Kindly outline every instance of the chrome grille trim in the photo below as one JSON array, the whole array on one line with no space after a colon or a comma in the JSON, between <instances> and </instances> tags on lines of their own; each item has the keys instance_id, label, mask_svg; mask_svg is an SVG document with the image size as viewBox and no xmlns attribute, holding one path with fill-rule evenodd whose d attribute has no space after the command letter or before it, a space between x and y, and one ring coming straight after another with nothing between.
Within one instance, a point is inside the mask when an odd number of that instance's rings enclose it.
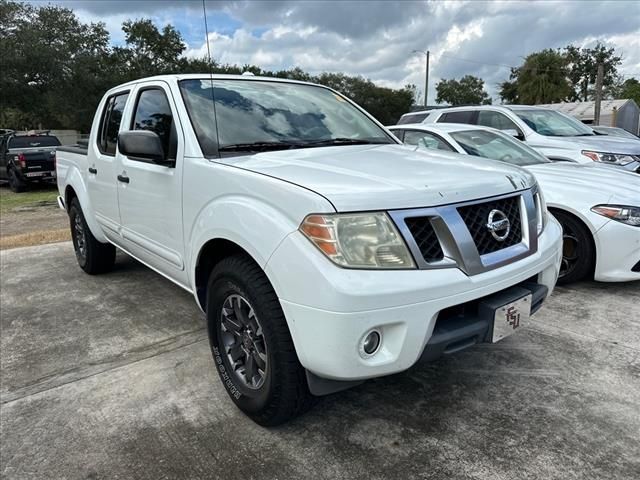
<instances>
[{"instance_id":1,"label":"chrome grille trim","mask_svg":"<svg viewBox=\"0 0 640 480\"><path fill-rule=\"evenodd\" d=\"M468 275L476 275L514 262L535 253L538 249L537 216L535 197L539 189L535 185L533 188L493 197L435 207L390 211L388 212L407 244L419 269L432 269L458 267ZM521 242L505 248L481 255L467 226L459 213L457 208L492 202L517 196L520 204ZM425 259L421 250L406 223L407 218L428 217L439 242L444 256L442 260L429 262Z\"/></svg>"}]
</instances>

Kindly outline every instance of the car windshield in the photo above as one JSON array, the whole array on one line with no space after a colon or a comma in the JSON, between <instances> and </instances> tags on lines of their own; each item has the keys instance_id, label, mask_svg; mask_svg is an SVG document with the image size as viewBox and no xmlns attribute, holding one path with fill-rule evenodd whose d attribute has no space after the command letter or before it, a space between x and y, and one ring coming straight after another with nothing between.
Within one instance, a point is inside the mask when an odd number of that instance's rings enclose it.
<instances>
[{"instance_id":1,"label":"car windshield","mask_svg":"<svg viewBox=\"0 0 640 480\"><path fill-rule=\"evenodd\" d=\"M514 113L532 129L537 133L546 136L559 136L563 137L574 136L590 136L594 135L593 130L576 119L552 110L534 109L524 109L522 110L515 110Z\"/></svg>"},{"instance_id":2,"label":"car windshield","mask_svg":"<svg viewBox=\"0 0 640 480\"><path fill-rule=\"evenodd\" d=\"M324 146L378 143L395 143L387 133L367 116L341 96L323 87L303 84L249 80L220 80L198 79L180 81L180 88L193 126L205 156L216 156L225 152L250 152Z\"/></svg>"},{"instance_id":3,"label":"car windshield","mask_svg":"<svg viewBox=\"0 0 640 480\"><path fill-rule=\"evenodd\" d=\"M465 130L450 133L451 137L470 155L503 161L518 166L522 166L546 163L550 163L545 157L516 140L511 138L504 134L482 130Z\"/></svg>"},{"instance_id":4,"label":"car windshield","mask_svg":"<svg viewBox=\"0 0 640 480\"><path fill-rule=\"evenodd\" d=\"M30 135L26 136L15 136L10 139L8 143L8 149L25 148L52 147L60 146L61 145L57 137L48 135Z\"/></svg>"}]
</instances>

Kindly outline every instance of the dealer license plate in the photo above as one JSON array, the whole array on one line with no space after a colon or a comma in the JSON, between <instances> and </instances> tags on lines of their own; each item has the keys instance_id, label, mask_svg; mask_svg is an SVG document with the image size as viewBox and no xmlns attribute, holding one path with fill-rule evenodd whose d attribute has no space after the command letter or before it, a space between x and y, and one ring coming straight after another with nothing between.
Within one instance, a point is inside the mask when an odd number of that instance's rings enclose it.
<instances>
[{"instance_id":1,"label":"dealer license plate","mask_svg":"<svg viewBox=\"0 0 640 480\"><path fill-rule=\"evenodd\" d=\"M26 173L26 176L29 177L37 177L44 176L48 173L46 172L29 172L31 173Z\"/></svg>"},{"instance_id":2,"label":"dealer license plate","mask_svg":"<svg viewBox=\"0 0 640 480\"><path fill-rule=\"evenodd\" d=\"M528 295L513 302L507 304L495 310L492 340L494 343L510 335L529 321L530 317L532 295Z\"/></svg>"}]
</instances>

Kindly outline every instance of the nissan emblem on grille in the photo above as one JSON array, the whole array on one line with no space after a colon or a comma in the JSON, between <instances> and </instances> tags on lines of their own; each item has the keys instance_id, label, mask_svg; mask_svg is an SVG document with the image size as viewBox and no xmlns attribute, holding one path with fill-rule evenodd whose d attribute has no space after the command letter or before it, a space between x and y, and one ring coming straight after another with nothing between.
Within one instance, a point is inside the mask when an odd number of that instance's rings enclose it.
<instances>
[{"instance_id":1,"label":"nissan emblem on grille","mask_svg":"<svg viewBox=\"0 0 640 480\"><path fill-rule=\"evenodd\" d=\"M495 240L502 242L507 238L510 232L511 226L510 222L505 213L497 209L492 209L488 216L488 223L485 225Z\"/></svg>"}]
</instances>

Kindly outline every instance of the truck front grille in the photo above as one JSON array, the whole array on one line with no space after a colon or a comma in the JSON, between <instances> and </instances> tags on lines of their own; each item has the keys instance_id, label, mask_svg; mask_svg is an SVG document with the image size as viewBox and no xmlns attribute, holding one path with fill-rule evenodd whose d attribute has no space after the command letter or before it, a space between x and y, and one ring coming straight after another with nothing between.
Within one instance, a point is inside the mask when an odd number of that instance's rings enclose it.
<instances>
[{"instance_id":1,"label":"truck front grille","mask_svg":"<svg viewBox=\"0 0 640 480\"><path fill-rule=\"evenodd\" d=\"M425 261L429 263L435 262L444 259L444 254L429 217L423 216L415 217L405 218L405 222L415 241Z\"/></svg>"},{"instance_id":2,"label":"truck front grille","mask_svg":"<svg viewBox=\"0 0 640 480\"><path fill-rule=\"evenodd\" d=\"M522 231L520 207L520 196L515 196L488 202L470 205L457 208L458 212L466 225L475 243L479 254L483 255L497 251L517 244L522 241ZM490 214L493 210L497 210L503 213L509 221L510 226L507 237L503 240L499 240L495 238L490 230L487 226ZM502 218L499 214L497 218Z\"/></svg>"}]
</instances>

